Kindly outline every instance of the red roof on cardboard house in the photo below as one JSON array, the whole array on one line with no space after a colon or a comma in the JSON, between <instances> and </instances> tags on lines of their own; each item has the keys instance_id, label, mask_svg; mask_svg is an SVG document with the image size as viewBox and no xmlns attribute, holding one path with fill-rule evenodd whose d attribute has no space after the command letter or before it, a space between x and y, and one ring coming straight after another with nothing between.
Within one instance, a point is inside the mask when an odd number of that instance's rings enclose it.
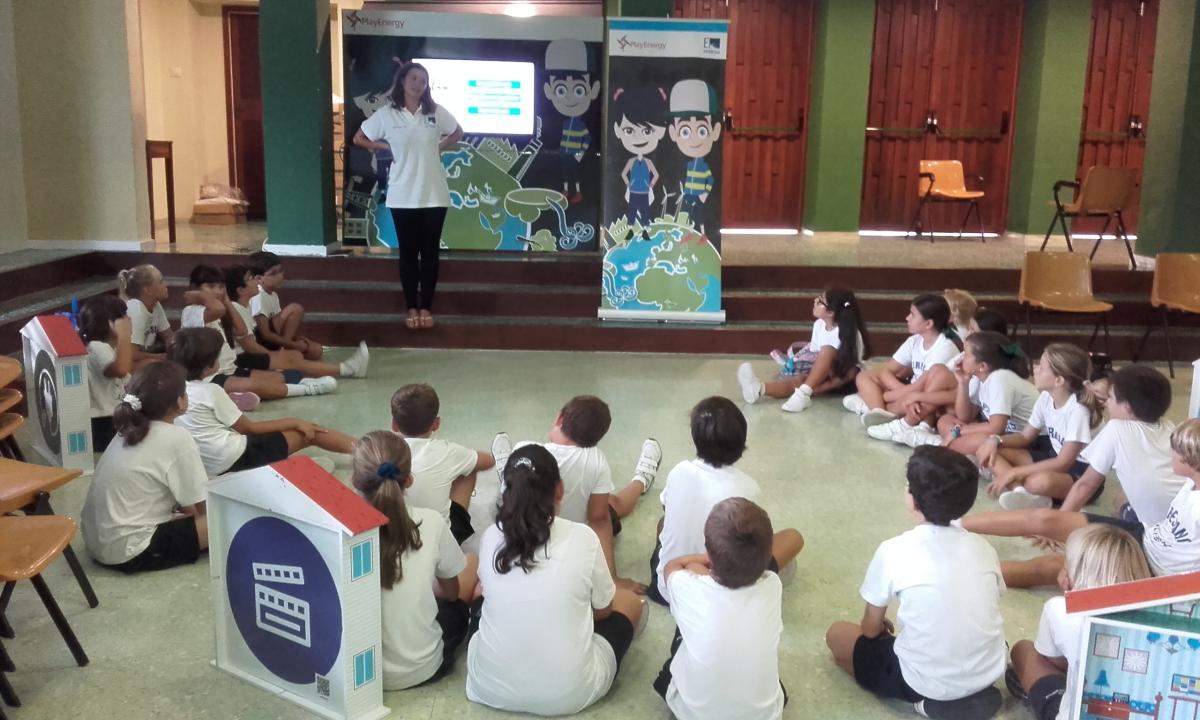
<instances>
[{"instance_id":1,"label":"red roof on cardboard house","mask_svg":"<svg viewBox=\"0 0 1200 720\"><path fill-rule=\"evenodd\" d=\"M1200 572L1158 577L1086 590L1066 592L1066 605L1068 613L1078 613L1097 614L1177 602L1200 595Z\"/></svg>"},{"instance_id":2,"label":"red roof on cardboard house","mask_svg":"<svg viewBox=\"0 0 1200 720\"><path fill-rule=\"evenodd\" d=\"M297 455L269 466L340 523L353 535L386 525L388 518L366 502L358 495L306 456Z\"/></svg>"},{"instance_id":3,"label":"red roof on cardboard house","mask_svg":"<svg viewBox=\"0 0 1200 720\"><path fill-rule=\"evenodd\" d=\"M56 355L61 358L83 356L87 356L87 350L68 318L61 315L41 315L35 317L33 321L39 324L50 343Z\"/></svg>"}]
</instances>

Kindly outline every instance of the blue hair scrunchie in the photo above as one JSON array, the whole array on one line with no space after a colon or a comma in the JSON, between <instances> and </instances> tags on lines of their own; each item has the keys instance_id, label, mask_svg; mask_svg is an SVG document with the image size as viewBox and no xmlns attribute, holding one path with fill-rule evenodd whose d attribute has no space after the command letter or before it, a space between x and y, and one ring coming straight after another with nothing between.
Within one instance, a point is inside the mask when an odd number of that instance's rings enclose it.
<instances>
[{"instance_id":1,"label":"blue hair scrunchie","mask_svg":"<svg viewBox=\"0 0 1200 720\"><path fill-rule=\"evenodd\" d=\"M1019 343L1011 342L1000 347L1001 352L1005 354L1006 356L1015 358L1023 356L1024 354L1023 350Z\"/></svg>"},{"instance_id":2,"label":"blue hair scrunchie","mask_svg":"<svg viewBox=\"0 0 1200 720\"><path fill-rule=\"evenodd\" d=\"M397 479L400 472L398 466L390 462L383 462L377 469L377 475L382 478L388 480L393 480Z\"/></svg>"}]
</instances>

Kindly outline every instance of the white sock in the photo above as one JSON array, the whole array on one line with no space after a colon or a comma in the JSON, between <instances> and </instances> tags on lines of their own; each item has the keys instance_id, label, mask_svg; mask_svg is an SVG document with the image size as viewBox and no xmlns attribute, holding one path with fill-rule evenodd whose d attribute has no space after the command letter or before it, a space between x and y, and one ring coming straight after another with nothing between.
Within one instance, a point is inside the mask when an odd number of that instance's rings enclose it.
<instances>
[{"instance_id":1,"label":"white sock","mask_svg":"<svg viewBox=\"0 0 1200 720\"><path fill-rule=\"evenodd\" d=\"M806 384L802 384L798 389L805 395L809 397L813 396L813 388Z\"/></svg>"},{"instance_id":2,"label":"white sock","mask_svg":"<svg viewBox=\"0 0 1200 720\"><path fill-rule=\"evenodd\" d=\"M296 384L286 384L287 393L287 397L305 396L309 394L307 389L304 385Z\"/></svg>"}]
</instances>

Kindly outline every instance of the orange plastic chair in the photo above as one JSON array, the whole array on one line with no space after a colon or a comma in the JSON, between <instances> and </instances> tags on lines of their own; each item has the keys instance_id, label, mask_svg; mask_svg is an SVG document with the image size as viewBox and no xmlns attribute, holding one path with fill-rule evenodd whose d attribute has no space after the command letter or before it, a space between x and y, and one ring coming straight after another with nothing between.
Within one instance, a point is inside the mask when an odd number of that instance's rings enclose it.
<instances>
[{"instance_id":1,"label":"orange plastic chair","mask_svg":"<svg viewBox=\"0 0 1200 720\"><path fill-rule=\"evenodd\" d=\"M1032 311L1083 314L1097 314L1097 321L1087 347L1090 351L1102 325L1105 337L1105 352L1109 352L1110 337L1107 316L1113 308L1112 304L1098 300L1093 294L1090 260L1087 256L1070 252L1027 252L1025 258L1020 278L1018 301L1025 309L1027 345L1032 341Z\"/></svg>"},{"instance_id":2,"label":"orange plastic chair","mask_svg":"<svg viewBox=\"0 0 1200 720\"><path fill-rule=\"evenodd\" d=\"M1160 310L1167 351L1167 357L1170 376L1174 378L1173 362L1170 333L1170 312L1200 315L1200 253L1163 253L1156 256L1156 265L1153 278L1150 302L1153 308ZM1134 358L1135 363L1140 356L1154 325L1149 322Z\"/></svg>"},{"instance_id":3,"label":"orange plastic chair","mask_svg":"<svg viewBox=\"0 0 1200 720\"><path fill-rule=\"evenodd\" d=\"M17 413L2 413L0 417L0 455L14 460L23 461L24 457L16 441L15 432L24 425L25 418Z\"/></svg>"},{"instance_id":4,"label":"orange plastic chair","mask_svg":"<svg viewBox=\"0 0 1200 720\"><path fill-rule=\"evenodd\" d=\"M934 242L934 233L931 221L925 213L927 220L923 222L922 217L929 203L940 202L965 202L969 204L959 229L958 239L962 239L963 231L972 211L975 212L981 242L986 242L978 201L986 196L983 191L971 191L966 188L962 163L957 160L919 160L920 170L918 188L919 204L909 229L921 238L924 222L928 222L930 232L930 242ZM981 183L983 178L976 176Z\"/></svg>"},{"instance_id":5,"label":"orange plastic chair","mask_svg":"<svg viewBox=\"0 0 1200 720\"><path fill-rule=\"evenodd\" d=\"M1105 217L1104 225L1090 255L1093 259L1112 220L1117 221L1117 237L1124 241L1129 257L1132 269L1136 268L1136 262L1132 248L1123 220L1122 212L1132 200L1136 184L1136 170L1132 168L1093 166L1088 170L1082 182L1061 180L1055 183L1053 190L1054 198L1051 205L1056 211L1040 249L1045 250L1056 223L1060 223L1066 240L1068 251L1074 251L1067 218L1082 217ZM1073 187L1077 192L1075 201L1064 203L1058 194L1064 187Z\"/></svg>"},{"instance_id":6,"label":"orange plastic chair","mask_svg":"<svg viewBox=\"0 0 1200 720\"><path fill-rule=\"evenodd\" d=\"M23 369L20 362L12 358L5 356L0 356L0 387L6 386L20 377L23 373Z\"/></svg>"}]
</instances>

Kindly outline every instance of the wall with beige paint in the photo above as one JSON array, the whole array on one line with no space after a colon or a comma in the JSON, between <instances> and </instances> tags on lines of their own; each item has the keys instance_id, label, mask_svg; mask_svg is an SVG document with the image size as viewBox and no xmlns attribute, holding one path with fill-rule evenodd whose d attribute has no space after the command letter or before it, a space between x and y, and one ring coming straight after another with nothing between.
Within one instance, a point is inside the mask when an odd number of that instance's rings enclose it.
<instances>
[{"instance_id":1,"label":"wall with beige paint","mask_svg":"<svg viewBox=\"0 0 1200 720\"><path fill-rule=\"evenodd\" d=\"M0 97L9 99L0 103L0 168L4 168L0 175L0 251L19 249L28 237L23 170L21 127L16 97L18 92L15 62L15 42L12 0L0 0Z\"/></svg>"}]
</instances>

